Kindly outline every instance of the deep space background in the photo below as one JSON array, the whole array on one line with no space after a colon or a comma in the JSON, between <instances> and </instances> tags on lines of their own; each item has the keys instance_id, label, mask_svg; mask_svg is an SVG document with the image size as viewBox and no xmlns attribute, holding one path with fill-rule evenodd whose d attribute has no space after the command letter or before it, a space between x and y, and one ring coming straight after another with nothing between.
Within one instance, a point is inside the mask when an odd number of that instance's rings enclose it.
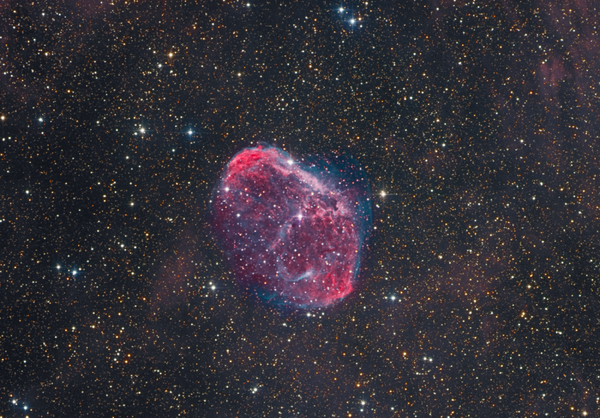
<instances>
[{"instance_id":1,"label":"deep space background","mask_svg":"<svg viewBox=\"0 0 600 418\"><path fill-rule=\"evenodd\" d=\"M41 1L3 0L0 7L0 414L5 417L541 417L578 417L600 415L600 159L600 72L599 5L593 0L470 1L444 0L336 2L328 1ZM240 290L207 222L212 191L229 158L260 140L281 147L295 157L336 153L351 155L364 167L371 181L374 225L364 249L356 291L338 304L326 309L282 311Z\"/></svg>"}]
</instances>

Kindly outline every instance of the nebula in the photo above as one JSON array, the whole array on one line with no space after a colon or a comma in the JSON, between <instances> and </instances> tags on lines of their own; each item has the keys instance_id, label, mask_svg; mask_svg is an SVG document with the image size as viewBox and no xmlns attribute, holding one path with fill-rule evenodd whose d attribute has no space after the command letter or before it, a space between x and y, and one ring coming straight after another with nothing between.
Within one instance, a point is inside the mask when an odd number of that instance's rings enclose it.
<instances>
[{"instance_id":1,"label":"nebula","mask_svg":"<svg viewBox=\"0 0 600 418\"><path fill-rule=\"evenodd\" d=\"M210 210L211 224L215 236L242 287L256 293L262 299L280 305L303 308L325 307L340 301L351 293L355 288L363 244L372 225L372 220L368 181L365 172L351 159L339 157L295 160L283 150L263 143L255 147L243 149L229 161L215 188Z\"/></svg>"}]
</instances>

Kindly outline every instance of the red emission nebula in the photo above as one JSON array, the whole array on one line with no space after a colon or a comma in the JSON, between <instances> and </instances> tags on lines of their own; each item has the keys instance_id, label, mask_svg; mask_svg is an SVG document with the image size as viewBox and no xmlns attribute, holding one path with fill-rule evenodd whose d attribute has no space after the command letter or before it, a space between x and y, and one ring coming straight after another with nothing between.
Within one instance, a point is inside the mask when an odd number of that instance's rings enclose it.
<instances>
[{"instance_id":1,"label":"red emission nebula","mask_svg":"<svg viewBox=\"0 0 600 418\"><path fill-rule=\"evenodd\" d=\"M212 227L218 241L243 287L250 289L262 299L284 306L308 308L328 306L341 300L352 292L357 275L363 241L371 224L371 213L367 182L362 171L356 164L335 162L309 163L294 161L290 155L278 148L266 145L244 149L231 159L215 189L211 207Z\"/></svg>"}]
</instances>

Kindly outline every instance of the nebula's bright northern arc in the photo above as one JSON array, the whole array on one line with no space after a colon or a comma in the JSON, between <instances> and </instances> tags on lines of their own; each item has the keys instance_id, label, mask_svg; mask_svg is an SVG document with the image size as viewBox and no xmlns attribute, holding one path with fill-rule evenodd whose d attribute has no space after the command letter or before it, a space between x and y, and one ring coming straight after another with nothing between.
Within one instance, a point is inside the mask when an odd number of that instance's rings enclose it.
<instances>
[{"instance_id":1,"label":"nebula's bright northern arc","mask_svg":"<svg viewBox=\"0 0 600 418\"><path fill-rule=\"evenodd\" d=\"M212 226L218 240L243 286L253 290L262 298L278 304L307 308L328 306L348 296L354 289L364 240L372 222L368 183L362 170L354 163L339 159L334 161L316 160L312 162L294 161L289 154L280 149L265 144L244 149L231 159L215 189L211 210Z\"/></svg>"}]
</instances>

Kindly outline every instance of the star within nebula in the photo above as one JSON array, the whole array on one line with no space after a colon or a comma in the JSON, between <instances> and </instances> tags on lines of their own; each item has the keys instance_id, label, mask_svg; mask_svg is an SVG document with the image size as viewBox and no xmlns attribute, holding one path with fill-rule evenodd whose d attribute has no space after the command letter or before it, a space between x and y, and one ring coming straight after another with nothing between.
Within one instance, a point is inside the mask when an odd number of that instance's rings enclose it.
<instances>
[{"instance_id":1,"label":"star within nebula","mask_svg":"<svg viewBox=\"0 0 600 418\"><path fill-rule=\"evenodd\" d=\"M307 308L328 306L350 295L355 285L364 240L372 224L368 182L363 171L355 162L340 158L298 162L282 149L263 144L256 147L243 149L229 161L214 191L211 212L213 230L243 287L251 289L261 298L283 306Z\"/></svg>"}]
</instances>

